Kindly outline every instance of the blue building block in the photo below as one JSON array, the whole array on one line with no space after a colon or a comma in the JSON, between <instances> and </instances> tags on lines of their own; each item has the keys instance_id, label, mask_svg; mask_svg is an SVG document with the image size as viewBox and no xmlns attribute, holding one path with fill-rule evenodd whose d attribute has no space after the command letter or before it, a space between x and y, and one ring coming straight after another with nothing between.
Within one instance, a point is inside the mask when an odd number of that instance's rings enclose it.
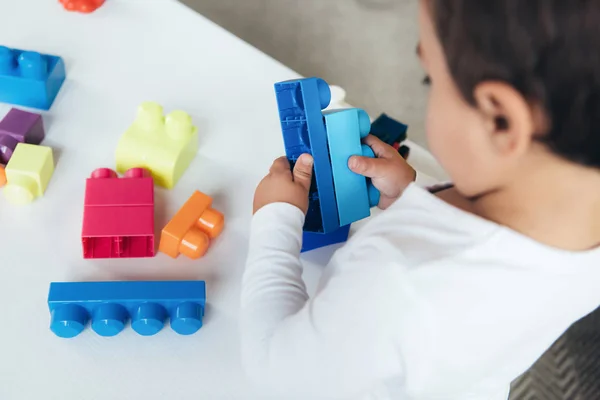
<instances>
[{"instance_id":1,"label":"blue building block","mask_svg":"<svg viewBox=\"0 0 600 400\"><path fill-rule=\"evenodd\" d=\"M338 210L339 221L341 226L345 226L370 216L370 209L379 203L380 194L366 178L351 171L348 167L348 161L350 157L355 155L360 156L375 157L374 153L369 146L361 144L361 140L369 134L370 128L370 120L368 114L363 110L354 108L341 110L330 111L324 113L327 134Z\"/></svg>"},{"instance_id":2,"label":"blue building block","mask_svg":"<svg viewBox=\"0 0 600 400\"><path fill-rule=\"evenodd\" d=\"M371 125L370 134L377 137L384 142L390 145L394 145L397 143L401 143L407 139L407 134L408 126L391 118L383 112Z\"/></svg>"},{"instance_id":3,"label":"blue building block","mask_svg":"<svg viewBox=\"0 0 600 400\"><path fill-rule=\"evenodd\" d=\"M309 194L309 207L303 231L319 233L329 233L337 230L340 226L338 215L326 132L322 114L322 110L328 106L331 100L331 94L329 86L324 80L317 78L309 78L275 83L275 89L286 154L292 168L300 155L307 152L314 157L314 168L313 181Z\"/></svg>"},{"instance_id":4,"label":"blue building block","mask_svg":"<svg viewBox=\"0 0 600 400\"><path fill-rule=\"evenodd\" d=\"M138 334L145 336L154 335L162 329L167 318L170 318L171 329L182 335L194 334L202 325L206 298L204 281L138 281L135 282L51 282L48 298L48 304L51 315L50 329L58 336L64 338L72 338L82 332L90 319L93 331L102 336L113 336L122 331L129 319L132 327Z\"/></svg>"},{"instance_id":5,"label":"blue building block","mask_svg":"<svg viewBox=\"0 0 600 400\"><path fill-rule=\"evenodd\" d=\"M350 229L350 225L341 227L337 230L326 234L307 232L303 232L303 240L301 252L306 252L320 248L340 243L346 242L348 239Z\"/></svg>"},{"instance_id":6,"label":"blue building block","mask_svg":"<svg viewBox=\"0 0 600 400\"><path fill-rule=\"evenodd\" d=\"M46 110L50 108L66 77L64 61L60 57L4 47L0 45L0 102Z\"/></svg>"}]
</instances>

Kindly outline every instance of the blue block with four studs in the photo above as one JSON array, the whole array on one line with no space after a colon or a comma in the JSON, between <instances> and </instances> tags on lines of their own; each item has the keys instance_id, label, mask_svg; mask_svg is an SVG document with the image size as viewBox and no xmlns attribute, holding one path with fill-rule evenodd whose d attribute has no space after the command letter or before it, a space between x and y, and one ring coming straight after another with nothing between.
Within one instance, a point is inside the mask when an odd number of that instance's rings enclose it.
<instances>
[{"instance_id":1,"label":"blue block with four studs","mask_svg":"<svg viewBox=\"0 0 600 400\"><path fill-rule=\"evenodd\" d=\"M206 290L204 281L129 281L125 282L51 282L48 298L48 304L51 315L50 329L58 336L64 338L73 338L84 330L88 322L98 335L107 337L114 336L121 332L129 321L134 331L143 336L151 336L162 330L167 319L169 319L171 328L177 333L183 335L193 334L201 328L206 302Z\"/></svg>"},{"instance_id":2,"label":"blue block with four studs","mask_svg":"<svg viewBox=\"0 0 600 400\"><path fill-rule=\"evenodd\" d=\"M0 102L45 110L49 110L66 78L65 64L61 57L16 49L0 46Z\"/></svg>"}]
</instances>

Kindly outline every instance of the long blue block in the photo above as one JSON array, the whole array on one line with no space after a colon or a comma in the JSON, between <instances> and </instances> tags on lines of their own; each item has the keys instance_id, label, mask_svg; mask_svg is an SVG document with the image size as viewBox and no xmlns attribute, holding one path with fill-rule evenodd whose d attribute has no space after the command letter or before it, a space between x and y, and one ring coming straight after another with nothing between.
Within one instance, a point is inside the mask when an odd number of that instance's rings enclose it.
<instances>
[{"instance_id":1,"label":"long blue block","mask_svg":"<svg viewBox=\"0 0 600 400\"><path fill-rule=\"evenodd\" d=\"M342 227L335 231L326 234L307 232L303 233L302 253L310 251L332 245L345 242L348 240L350 225Z\"/></svg>"},{"instance_id":2,"label":"long blue block","mask_svg":"<svg viewBox=\"0 0 600 400\"><path fill-rule=\"evenodd\" d=\"M370 120L368 114L363 110L355 108L325 112L324 115L329 147L340 226L345 226L370 216L370 209L379 203L380 194L365 177L352 172L348 166L349 157L356 155L360 156L375 157L369 146L361 144L361 140L369 134L370 128Z\"/></svg>"},{"instance_id":3,"label":"long blue block","mask_svg":"<svg viewBox=\"0 0 600 400\"><path fill-rule=\"evenodd\" d=\"M43 54L0 46L0 102L45 110L49 110L61 87L66 77L65 67L63 59L57 56Z\"/></svg>"},{"instance_id":4,"label":"long blue block","mask_svg":"<svg viewBox=\"0 0 600 400\"><path fill-rule=\"evenodd\" d=\"M337 230L340 226L339 222L326 132L323 120L322 110L328 106L331 100L331 93L328 85L324 80L317 78L309 78L275 83L275 89L286 154L292 168L300 155L307 152L314 157L314 174L309 196L309 208L305 222L304 231L308 232L329 233Z\"/></svg>"},{"instance_id":5,"label":"long blue block","mask_svg":"<svg viewBox=\"0 0 600 400\"><path fill-rule=\"evenodd\" d=\"M51 282L48 298L48 304L51 315L50 329L58 336L64 338L72 338L82 332L90 320L93 331L102 336L114 336L123 330L128 320L133 328L139 335L148 336L158 333L163 327L165 322L169 317L171 328L176 332L183 335L193 334L201 327L206 302L205 281L127 281L125 282Z\"/></svg>"}]
</instances>

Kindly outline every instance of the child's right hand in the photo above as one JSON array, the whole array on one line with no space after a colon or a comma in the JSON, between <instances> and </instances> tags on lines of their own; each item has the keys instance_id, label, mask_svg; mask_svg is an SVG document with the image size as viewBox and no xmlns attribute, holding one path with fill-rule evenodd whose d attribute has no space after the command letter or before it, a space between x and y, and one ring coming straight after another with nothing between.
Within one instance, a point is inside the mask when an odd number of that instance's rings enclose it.
<instances>
[{"instance_id":1,"label":"child's right hand","mask_svg":"<svg viewBox=\"0 0 600 400\"><path fill-rule=\"evenodd\" d=\"M349 160L348 165L351 170L356 173L371 179L374 186L379 190L381 195L379 204L379 208L384 209L388 208L402 193L407 186L416 179L416 172L393 147L383 142L374 136L370 135L364 139L364 143L371 147L377 158L372 158L360 156L352 156Z\"/></svg>"}]
</instances>

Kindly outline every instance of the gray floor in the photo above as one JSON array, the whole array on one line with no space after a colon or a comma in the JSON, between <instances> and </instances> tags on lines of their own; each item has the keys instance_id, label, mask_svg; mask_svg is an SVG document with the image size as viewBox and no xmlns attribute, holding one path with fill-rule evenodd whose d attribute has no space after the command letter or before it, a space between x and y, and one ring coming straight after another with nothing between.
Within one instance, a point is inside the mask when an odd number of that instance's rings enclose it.
<instances>
[{"instance_id":1,"label":"gray floor","mask_svg":"<svg viewBox=\"0 0 600 400\"><path fill-rule=\"evenodd\" d=\"M416 0L182 0L194 9L256 47L305 76L319 76L346 89L348 102L365 109L374 117L383 111L409 125L409 138L424 145L423 122L426 89L421 84L423 74L415 56L415 48L417 41ZM510 400L600 400L600 310L570 328L531 370L514 383Z\"/></svg>"},{"instance_id":2,"label":"gray floor","mask_svg":"<svg viewBox=\"0 0 600 400\"><path fill-rule=\"evenodd\" d=\"M249 43L305 76L317 76L346 89L348 101L355 106L363 108L373 117L385 112L409 125L409 138L424 145L423 122L426 89L421 83L424 76L415 54L417 40L417 0L182 0L202 14Z\"/></svg>"}]
</instances>

